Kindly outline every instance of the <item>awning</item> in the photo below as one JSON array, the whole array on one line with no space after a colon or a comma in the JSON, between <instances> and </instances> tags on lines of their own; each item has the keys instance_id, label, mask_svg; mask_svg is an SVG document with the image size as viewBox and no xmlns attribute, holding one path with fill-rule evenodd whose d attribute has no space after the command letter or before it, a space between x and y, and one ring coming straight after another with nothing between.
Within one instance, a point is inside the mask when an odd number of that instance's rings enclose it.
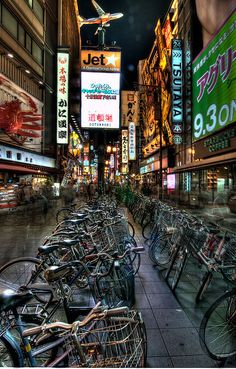
<instances>
[{"instance_id":1,"label":"awning","mask_svg":"<svg viewBox=\"0 0 236 369\"><path fill-rule=\"evenodd\" d=\"M181 166L173 168L173 173L184 172L189 171L193 171L202 169L206 169L210 167L213 167L230 163L235 162L236 162L236 152L232 152L224 155L221 155L205 159L201 159L197 161L191 163L185 164Z\"/></svg>"},{"instance_id":2,"label":"awning","mask_svg":"<svg viewBox=\"0 0 236 369\"><path fill-rule=\"evenodd\" d=\"M0 170L6 170L19 172L30 173L35 173L40 174L38 173L43 173L43 171L30 168L24 167L20 165L8 164L4 164L0 163Z\"/></svg>"}]
</instances>

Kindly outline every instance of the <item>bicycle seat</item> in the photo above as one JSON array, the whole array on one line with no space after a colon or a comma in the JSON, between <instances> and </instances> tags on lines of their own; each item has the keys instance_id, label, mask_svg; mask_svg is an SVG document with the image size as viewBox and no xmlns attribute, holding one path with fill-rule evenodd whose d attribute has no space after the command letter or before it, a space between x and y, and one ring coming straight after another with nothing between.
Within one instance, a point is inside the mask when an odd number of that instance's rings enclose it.
<instances>
[{"instance_id":1,"label":"bicycle seat","mask_svg":"<svg viewBox=\"0 0 236 369\"><path fill-rule=\"evenodd\" d=\"M44 254L45 255L49 254L58 249L59 245L59 241L57 244L45 245L40 246L38 247L38 251L40 254Z\"/></svg>"},{"instance_id":2,"label":"bicycle seat","mask_svg":"<svg viewBox=\"0 0 236 369\"><path fill-rule=\"evenodd\" d=\"M70 214L72 215L70 216L72 216L79 219L83 219L88 216L86 213L78 213L74 212Z\"/></svg>"},{"instance_id":3,"label":"bicycle seat","mask_svg":"<svg viewBox=\"0 0 236 369\"><path fill-rule=\"evenodd\" d=\"M66 265L60 266L52 266L47 269L44 274L45 277L48 282L54 282L74 272L74 268L67 264Z\"/></svg>"},{"instance_id":4,"label":"bicycle seat","mask_svg":"<svg viewBox=\"0 0 236 369\"><path fill-rule=\"evenodd\" d=\"M80 239L66 239L59 241L59 244L62 246L72 246L77 245L80 241Z\"/></svg>"},{"instance_id":5,"label":"bicycle seat","mask_svg":"<svg viewBox=\"0 0 236 369\"><path fill-rule=\"evenodd\" d=\"M71 224L78 225L83 224L81 223L85 222L86 219L87 221L87 217L82 218L84 219L72 219L65 221Z\"/></svg>"},{"instance_id":6,"label":"bicycle seat","mask_svg":"<svg viewBox=\"0 0 236 369\"><path fill-rule=\"evenodd\" d=\"M32 293L28 291L24 292L16 292L12 290L8 289L5 289L0 291L0 312L11 310L12 308L16 308L21 305L23 305L32 299L33 295Z\"/></svg>"}]
</instances>

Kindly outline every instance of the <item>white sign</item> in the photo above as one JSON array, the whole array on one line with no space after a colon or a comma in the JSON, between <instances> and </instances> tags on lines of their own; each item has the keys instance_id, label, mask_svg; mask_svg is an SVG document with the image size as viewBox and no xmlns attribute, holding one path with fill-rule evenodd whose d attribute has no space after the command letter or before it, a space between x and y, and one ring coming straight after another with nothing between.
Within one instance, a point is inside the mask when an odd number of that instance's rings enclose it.
<instances>
[{"instance_id":1,"label":"white sign","mask_svg":"<svg viewBox=\"0 0 236 369\"><path fill-rule=\"evenodd\" d=\"M180 144L182 142L182 138L180 135L183 130L183 65L182 40L178 39L173 39L172 42L172 131L174 135L173 139L176 144ZM175 142L175 135L178 135L181 139Z\"/></svg>"},{"instance_id":2,"label":"white sign","mask_svg":"<svg viewBox=\"0 0 236 369\"><path fill-rule=\"evenodd\" d=\"M119 128L120 124L120 73L90 72L81 72L81 128L97 128L114 129Z\"/></svg>"},{"instance_id":3,"label":"white sign","mask_svg":"<svg viewBox=\"0 0 236 369\"><path fill-rule=\"evenodd\" d=\"M122 164L127 164L128 162L129 155L128 154L128 130L122 130Z\"/></svg>"},{"instance_id":4,"label":"white sign","mask_svg":"<svg viewBox=\"0 0 236 369\"><path fill-rule=\"evenodd\" d=\"M133 122L129 122L129 160L136 160L136 130L135 123Z\"/></svg>"},{"instance_id":5,"label":"white sign","mask_svg":"<svg viewBox=\"0 0 236 369\"><path fill-rule=\"evenodd\" d=\"M62 52L58 52L57 57L57 144L68 144L68 92L69 70L69 53Z\"/></svg>"}]
</instances>

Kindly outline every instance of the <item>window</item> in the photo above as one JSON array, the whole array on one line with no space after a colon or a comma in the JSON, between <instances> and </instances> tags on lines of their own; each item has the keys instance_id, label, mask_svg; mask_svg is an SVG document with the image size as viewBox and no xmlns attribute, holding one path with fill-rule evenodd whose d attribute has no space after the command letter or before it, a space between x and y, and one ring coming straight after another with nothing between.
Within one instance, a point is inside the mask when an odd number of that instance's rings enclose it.
<instances>
[{"instance_id":1,"label":"window","mask_svg":"<svg viewBox=\"0 0 236 369\"><path fill-rule=\"evenodd\" d=\"M17 21L11 13L3 6L2 9L2 23L5 28L16 38L17 38Z\"/></svg>"},{"instance_id":2,"label":"window","mask_svg":"<svg viewBox=\"0 0 236 369\"><path fill-rule=\"evenodd\" d=\"M32 40L30 36L26 33L26 42L25 46L27 50L31 53L32 51Z\"/></svg>"},{"instance_id":3,"label":"window","mask_svg":"<svg viewBox=\"0 0 236 369\"><path fill-rule=\"evenodd\" d=\"M43 64L43 52L39 46L38 46L36 42L32 41L32 54L35 59L39 64Z\"/></svg>"},{"instance_id":4,"label":"window","mask_svg":"<svg viewBox=\"0 0 236 369\"><path fill-rule=\"evenodd\" d=\"M39 4L38 0L34 0L33 3L33 10L38 19L43 23L43 9L41 5Z\"/></svg>"},{"instance_id":5,"label":"window","mask_svg":"<svg viewBox=\"0 0 236 369\"><path fill-rule=\"evenodd\" d=\"M9 159L13 158L12 157L12 151L6 151L6 157Z\"/></svg>"},{"instance_id":6,"label":"window","mask_svg":"<svg viewBox=\"0 0 236 369\"><path fill-rule=\"evenodd\" d=\"M21 160L22 158L22 154L21 153L17 153L17 160Z\"/></svg>"},{"instance_id":7,"label":"window","mask_svg":"<svg viewBox=\"0 0 236 369\"><path fill-rule=\"evenodd\" d=\"M23 28L19 23L18 25L18 39L20 43L24 46L25 46L25 32Z\"/></svg>"}]
</instances>

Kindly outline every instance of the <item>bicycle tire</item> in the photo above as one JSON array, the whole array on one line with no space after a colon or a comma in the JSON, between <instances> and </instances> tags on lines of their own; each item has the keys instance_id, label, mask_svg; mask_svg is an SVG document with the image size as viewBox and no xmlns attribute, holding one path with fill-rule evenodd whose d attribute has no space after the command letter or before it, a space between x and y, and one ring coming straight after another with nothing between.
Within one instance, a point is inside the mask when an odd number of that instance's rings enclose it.
<instances>
[{"instance_id":1,"label":"bicycle tire","mask_svg":"<svg viewBox=\"0 0 236 369\"><path fill-rule=\"evenodd\" d=\"M170 245L165 237L157 237L155 241L150 245L148 253L151 260L154 264L160 267L165 268L166 268L170 261Z\"/></svg>"},{"instance_id":2,"label":"bicycle tire","mask_svg":"<svg viewBox=\"0 0 236 369\"><path fill-rule=\"evenodd\" d=\"M66 208L62 208L57 211L56 216L56 220L57 224L61 222L68 216L75 211L75 210L71 208L65 207Z\"/></svg>"},{"instance_id":3,"label":"bicycle tire","mask_svg":"<svg viewBox=\"0 0 236 369\"><path fill-rule=\"evenodd\" d=\"M128 221L128 225L129 231L130 236L133 238L135 237L135 231L134 227L132 223Z\"/></svg>"},{"instance_id":4,"label":"bicycle tire","mask_svg":"<svg viewBox=\"0 0 236 369\"><path fill-rule=\"evenodd\" d=\"M165 274L165 279L167 282L168 284L168 279L171 272L175 263L179 253L181 250L182 248L180 243L174 250L173 248L173 253L171 257L170 255L170 262L167 270Z\"/></svg>"},{"instance_id":5,"label":"bicycle tire","mask_svg":"<svg viewBox=\"0 0 236 369\"><path fill-rule=\"evenodd\" d=\"M170 285L172 291L176 291L174 290L176 289L183 272L187 262L188 255L186 251L182 249L180 251L184 252L183 253L183 257L180 258L180 256L178 252L178 254L173 265L172 269L174 269L174 265L176 264L176 266L173 278L172 277L172 281ZM179 260L176 259L178 259L179 257Z\"/></svg>"},{"instance_id":6,"label":"bicycle tire","mask_svg":"<svg viewBox=\"0 0 236 369\"><path fill-rule=\"evenodd\" d=\"M234 290L227 292L215 301L207 311L204 316L201 322L200 327L199 335L200 339L200 343L204 351L206 351L210 357L216 360L224 360L231 356L236 355L236 290ZM227 349L227 343L229 346ZM229 328L229 331L226 330Z\"/></svg>"},{"instance_id":7,"label":"bicycle tire","mask_svg":"<svg viewBox=\"0 0 236 369\"><path fill-rule=\"evenodd\" d=\"M21 258L14 259L7 263L3 265L0 269L0 282L5 286L17 292L21 286L27 286L31 283L35 283L38 281L41 283L46 283L45 279L41 274L44 270L35 278L33 274L41 264L41 262L39 259L31 257L19 257ZM51 300L51 294L49 298L46 293L46 299L42 298L41 294L37 296L38 300L44 303ZM15 271L16 274L14 274L14 269Z\"/></svg>"},{"instance_id":8,"label":"bicycle tire","mask_svg":"<svg viewBox=\"0 0 236 369\"><path fill-rule=\"evenodd\" d=\"M145 240L149 240L151 236L152 229L151 225L152 223L151 221L149 222L142 227L142 235Z\"/></svg>"},{"instance_id":9,"label":"bicycle tire","mask_svg":"<svg viewBox=\"0 0 236 369\"><path fill-rule=\"evenodd\" d=\"M209 272L206 272L202 280L202 282L195 299L196 303L199 303L202 299L203 296L209 285L210 284L213 277L213 273L211 271L207 271Z\"/></svg>"},{"instance_id":10,"label":"bicycle tire","mask_svg":"<svg viewBox=\"0 0 236 369\"><path fill-rule=\"evenodd\" d=\"M3 367L19 367L23 366L23 357L19 359L19 355L14 347L10 342L10 341L7 337L7 335L2 335L0 338L0 366Z\"/></svg>"}]
</instances>

